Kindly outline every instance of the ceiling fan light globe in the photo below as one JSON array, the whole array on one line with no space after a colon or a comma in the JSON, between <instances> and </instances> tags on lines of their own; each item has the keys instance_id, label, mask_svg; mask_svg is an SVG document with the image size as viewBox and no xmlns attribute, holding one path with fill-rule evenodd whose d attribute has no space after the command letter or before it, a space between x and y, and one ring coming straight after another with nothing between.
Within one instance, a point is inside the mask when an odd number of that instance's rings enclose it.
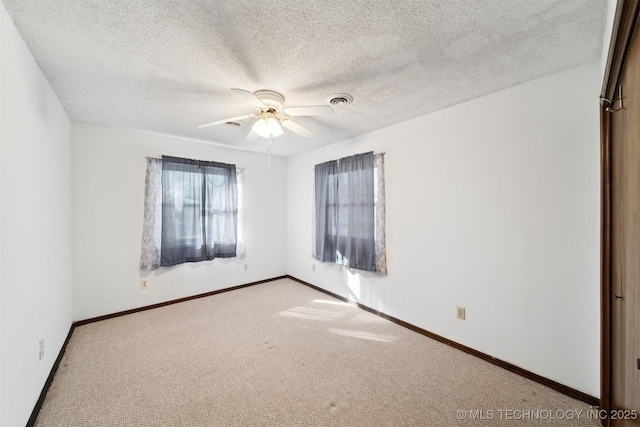
<instances>
[{"instance_id":1,"label":"ceiling fan light globe","mask_svg":"<svg viewBox=\"0 0 640 427\"><path fill-rule=\"evenodd\" d=\"M280 125L275 117L271 116L272 117L267 117L261 118L253 125L252 129L255 133L264 138L275 137L282 135L284 133Z\"/></svg>"},{"instance_id":2,"label":"ceiling fan light globe","mask_svg":"<svg viewBox=\"0 0 640 427\"><path fill-rule=\"evenodd\" d=\"M267 121L267 125L271 134L274 137L280 136L284 133L282 128L278 121L274 118L271 118Z\"/></svg>"}]
</instances>

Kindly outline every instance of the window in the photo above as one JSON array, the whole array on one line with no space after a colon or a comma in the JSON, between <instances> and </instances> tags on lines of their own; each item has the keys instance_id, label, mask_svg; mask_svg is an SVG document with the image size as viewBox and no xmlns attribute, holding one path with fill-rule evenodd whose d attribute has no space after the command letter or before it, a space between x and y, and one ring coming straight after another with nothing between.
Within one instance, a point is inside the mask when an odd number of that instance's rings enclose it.
<instances>
[{"instance_id":1,"label":"window","mask_svg":"<svg viewBox=\"0 0 640 427\"><path fill-rule=\"evenodd\" d=\"M243 173L233 165L215 162L207 162L165 156L161 159L148 159L145 196L145 214L141 263L141 270L149 271L162 267L167 267L187 262L195 262L220 258L241 258L245 255L242 199L243 191Z\"/></svg>"},{"instance_id":2,"label":"window","mask_svg":"<svg viewBox=\"0 0 640 427\"><path fill-rule=\"evenodd\" d=\"M315 165L314 249L314 258L324 262L332 262L356 269L374 272L381 275L386 275L386 261L384 237L384 179L382 154L365 153Z\"/></svg>"}]
</instances>

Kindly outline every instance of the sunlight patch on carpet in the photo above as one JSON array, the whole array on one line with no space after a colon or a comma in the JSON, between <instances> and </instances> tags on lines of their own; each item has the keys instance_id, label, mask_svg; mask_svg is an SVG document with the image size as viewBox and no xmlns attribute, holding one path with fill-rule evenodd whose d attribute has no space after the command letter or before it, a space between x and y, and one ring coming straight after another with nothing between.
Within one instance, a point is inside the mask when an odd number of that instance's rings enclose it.
<instances>
[{"instance_id":1,"label":"sunlight patch on carpet","mask_svg":"<svg viewBox=\"0 0 640 427\"><path fill-rule=\"evenodd\" d=\"M340 335L361 339L376 341L387 342L391 342L395 341L396 337L394 336L372 333L364 331L360 331L337 329L329 329L330 332Z\"/></svg>"},{"instance_id":2,"label":"sunlight patch on carpet","mask_svg":"<svg viewBox=\"0 0 640 427\"><path fill-rule=\"evenodd\" d=\"M302 306L298 306L278 313L279 315L298 318L328 322L333 321L343 316L343 313L332 311L327 310L323 310L307 307Z\"/></svg>"}]
</instances>

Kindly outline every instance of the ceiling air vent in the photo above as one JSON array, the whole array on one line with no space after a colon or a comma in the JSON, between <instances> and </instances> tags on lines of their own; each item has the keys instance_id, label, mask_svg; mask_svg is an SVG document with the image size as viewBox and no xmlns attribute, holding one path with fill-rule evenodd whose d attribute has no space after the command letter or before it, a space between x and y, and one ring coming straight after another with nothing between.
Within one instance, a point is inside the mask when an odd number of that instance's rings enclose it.
<instances>
[{"instance_id":1,"label":"ceiling air vent","mask_svg":"<svg viewBox=\"0 0 640 427\"><path fill-rule=\"evenodd\" d=\"M327 98L327 102L332 106L341 106L349 104L353 101L353 97L351 95L342 93L340 94L334 94Z\"/></svg>"}]
</instances>

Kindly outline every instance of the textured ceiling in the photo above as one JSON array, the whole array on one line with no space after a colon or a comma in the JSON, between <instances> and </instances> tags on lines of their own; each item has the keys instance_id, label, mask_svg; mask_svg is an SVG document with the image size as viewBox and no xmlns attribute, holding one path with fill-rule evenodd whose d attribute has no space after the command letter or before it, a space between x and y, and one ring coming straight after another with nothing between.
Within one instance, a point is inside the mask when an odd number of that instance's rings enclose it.
<instances>
[{"instance_id":1,"label":"textured ceiling","mask_svg":"<svg viewBox=\"0 0 640 427\"><path fill-rule=\"evenodd\" d=\"M110 126L154 132L257 151L266 151L266 139L244 141L254 118L243 121L243 127L219 126L197 130L196 124L257 112L256 108L228 89L241 88L251 91L268 88L283 93L286 107L325 104L332 93L347 93L355 97L352 104L335 108L334 116L300 117L294 120L318 135L307 141L290 132L273 140L272 154L287 156L353 137L536 78L600 58L607 7L606 0L292 0L271 2L248 0L236 1L174 0L3 0L17 27L72 120Z\"/></svg>"}]
</instances>

